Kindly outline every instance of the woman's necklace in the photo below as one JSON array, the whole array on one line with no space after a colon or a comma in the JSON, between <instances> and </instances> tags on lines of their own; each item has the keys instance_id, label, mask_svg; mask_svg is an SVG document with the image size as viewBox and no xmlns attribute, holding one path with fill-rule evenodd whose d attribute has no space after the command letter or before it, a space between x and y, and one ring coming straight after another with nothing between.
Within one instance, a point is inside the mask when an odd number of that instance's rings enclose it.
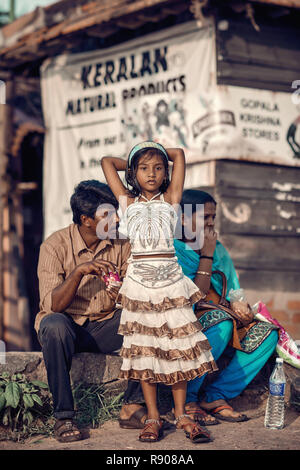
<instances>
[{"instance_id":1,"label":"woman's necklace","mask_svg":"<svg viewBox=\"0 0 300 470\"><path fill-rule=\"evenodd\" d=\"M161 192L158 193L151 198L152 199L147 199L146 196L145 196L142 194L140 194L140 197L144 198L147 202L149 202L153 200L155 198L161 194Z\"/></svg>"}]
</instances>

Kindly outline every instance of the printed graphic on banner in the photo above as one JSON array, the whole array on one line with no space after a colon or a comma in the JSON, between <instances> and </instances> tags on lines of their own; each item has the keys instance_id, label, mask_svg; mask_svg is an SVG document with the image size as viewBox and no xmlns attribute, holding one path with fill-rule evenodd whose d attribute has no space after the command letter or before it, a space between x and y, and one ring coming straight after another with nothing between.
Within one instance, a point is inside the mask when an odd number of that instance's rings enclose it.
<instances>
[{"instance_id":1,"label":"printed graphic on banner","mask_svg":"<svg viewBox=\"0 0 300 470\"><path fill-rule=\"evenodd\" d=\"M6 102L6 85L4 81L0 80L0 104L5 104Z\"/></svg>"},{"instance_id":2,"label":"printed graphic on banner","mask_svg":"<svg viewBox=\"0 0 300 470\"><path fill-rule=\"evenodd\" d=\"M227 86L218 86L215 96L211 100L206 102L207 111L206 115L201 114L192 126L194 140L199 144L202 158L221 158L228 157L237 159L241 158L259 162L284 164L289 165L299 165L299 160L300 106L294 105L289 94L285 93L274 93L269 91Z\"/></svg>"},{"instance_id":3,"label":"printed graphic on banner","mask_svg":"<svg viewBox=\"0 0 300 470\"><path fill-rule=\"evenodd\" d=\"M187 164L203 163L218 158L230 158L291 165L300 165L300 105L291 100L291 94L227 86L216 86L215 33L213 23L199 29L194 21L142 37L109 49L61 56L46 60L42 67L41 76L43 110L46 127L44 169L45 237L71 223L70 197L76 184L85 179L96 179L105 182L101 167L101 157L108 155L126 158L133 145L144 140L158 141L167 147L182 147L185 151ZM208 184L200 167L196 165L192 172L198 172L197 186Z\"/></svg>"},{"instance_id":4,"label":"printed graphic on banner","mask_svg":"<svg viewBox=\"0 0 300 470\"><path fill-rule=\"evenodd\" d=\"M4 341L2 340L0 340L0 364L6 364L6 346Z\"/></svg>"}]
</instances>

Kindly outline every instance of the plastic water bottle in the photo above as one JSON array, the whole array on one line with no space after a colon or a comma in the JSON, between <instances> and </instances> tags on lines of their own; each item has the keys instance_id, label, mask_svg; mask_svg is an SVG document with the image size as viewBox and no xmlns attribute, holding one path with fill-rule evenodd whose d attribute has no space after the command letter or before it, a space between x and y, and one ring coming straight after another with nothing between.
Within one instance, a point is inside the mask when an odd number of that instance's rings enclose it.
<instances>
[{"instance_id":1,"label":"plastic water bottle","mask_svg":"<svg viewBox=\"0 0 300 470\"><path fill-rule=\"evenodd\" d=\"M276 358L276 363L272 373L269 380L269 393L266 410L264 424L266 428L277 429L282 429L284 425L284 415L285 411L284 404L284 398L286 381L283 366L283 358Z\"/></svg>"}]
</instances>

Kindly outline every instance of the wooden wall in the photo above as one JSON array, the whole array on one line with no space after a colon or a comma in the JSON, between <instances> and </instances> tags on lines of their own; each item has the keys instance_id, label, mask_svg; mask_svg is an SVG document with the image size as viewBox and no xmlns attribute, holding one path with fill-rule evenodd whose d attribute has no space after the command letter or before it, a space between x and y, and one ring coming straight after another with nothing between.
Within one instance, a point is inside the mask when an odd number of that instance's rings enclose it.
<instances>
[{"instance_id":1,"label":"wooden wall","mask_svg":"<svg viewBox=\"0 0 300 470\"><path fill-rule=\"evenodd\" d=\"M215 185L214 194L218 202L217 215L217 229L219 233L219 237L229 251L240 276L241 284L257 291L274 290L285 292L298 292L300 288L300 168L227 160L218 160L216 164Z\"/></svg>"},{"instance_id":2,"label":"wooden wall","mask_svg":"<svg viewBox=\"0 0 300 470\"><path fill-rule=\"evenodd\" d=\"M15 90L15 81L11 78L6 81L6 105L0 105L0 339L5 342L7 351L30 350L31 346L31 340L29 336L29 314L27 293L25 287L23 265L23 215L21 197L16 188L16 182L13 177L18 170L20 161L10 153L13 131L13 111L12 100Z\"/></svg>"}]
</instances>

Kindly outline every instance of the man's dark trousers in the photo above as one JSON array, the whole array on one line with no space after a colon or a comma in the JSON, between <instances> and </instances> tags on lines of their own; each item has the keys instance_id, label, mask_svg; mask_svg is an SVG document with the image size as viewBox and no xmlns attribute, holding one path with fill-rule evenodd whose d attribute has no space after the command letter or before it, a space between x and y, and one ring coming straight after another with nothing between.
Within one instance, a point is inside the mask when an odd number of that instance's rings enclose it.
<instances>
[{"instance_id":1,"label":"man's dark trousers","mask_svg":"<svg viewBox=\"0 0 300 470\"><path fill-rule=\"evenodd\" d=\"M75 353L84 352L102 353L107 354L120 349L123 341L123 336L117 334L120 321L121 310L117 310L112 318L99 322L86 320L83 326L76 324L70 315L62 313L53 313L46 316L41 321L38 335L42 348L43 355L47 372L49 388L53 398L54 417L58 419L72 418L75 414L73 398L70 380L70 371L72 362L72 358Z\"/></svg>"}]
</instances>

